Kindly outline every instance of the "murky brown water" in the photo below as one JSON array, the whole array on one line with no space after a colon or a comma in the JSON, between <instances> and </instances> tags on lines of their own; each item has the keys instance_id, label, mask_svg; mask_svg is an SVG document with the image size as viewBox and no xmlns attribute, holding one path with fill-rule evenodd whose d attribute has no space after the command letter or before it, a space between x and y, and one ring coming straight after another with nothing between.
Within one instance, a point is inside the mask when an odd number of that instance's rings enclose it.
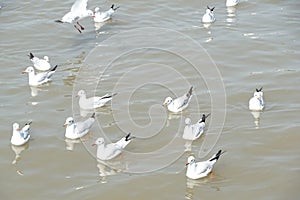
<instances>
[{"instance_id":1,"label":"murky brown water","mask_svg":"<svg viewBox=\"0 0 300 200\"><path fill-rule=\"evenodd\" d=\"M100 2L90 1L89 7L108 8L112 2L121 6L112 20L96 31L91 19L83 19L86 30L81 35L70 25L53 23L69 10L73 0L64 2L42 1L21 2L13 1L4 1L0 10L1 56L1 116L0 131L1 169L0 193L1 199L206 199L298 199L300 182L299 113L300 85L299 56L299 12L300 4L298 0L282 1L269 0L261 1L242 1L235 11L226 9L223 1L153 1L149 2L135 1ZM217 163L212 176L196 181L186 179L184 166L188 153L184 153L185 143L181 138L185 116L195 121L204 113L212 112L205 135L192 144L193 153L197 155L201 146L209 155L222 148L227 151ZM66 117L74 115L77 119L86 114L78 109L77 99L71 95L84 87L90 96L95 91L98 95L115 90L118 94L112 104L97 110L97 123L93 127L90 134L81 141L65 141L63 124ZM27 56L30 51L39 56L49 55L52 65L58 63L59 67L50 84L31 90L27 83L27 77L20 72L31 64ZM94 157L95 149L90 146L98 136L103 135L108 140L115 141L129 131L138 138L128 146L128 151L114 161L99 164ZM166 96L184 94L191 84L195 86L195 94L188 109L180 115L169 115L160 106ZM13 122L25 123L29 119L33 120L31 132L32 140L25 147L13 147L9 144ZM248 101L256 87L263 86L266 108L257 121L248 109ZM207 4L215 7L216 22L206 29L200 22ZM222 118L222 114L226 114L225 123L215 122ZM202 45L203 49L194 47L195 43ZM16 154L21 157L13 165ZM136 44L146 47L137 50ZM222 103L226 103L226 109L222 109ZM146 27L161 27L153 30ZM98 49L90 51L99 44ZM223 80L224 88L219 85ZM127 49L136 48L133 52Z\"/></svg>"}]
</instances>

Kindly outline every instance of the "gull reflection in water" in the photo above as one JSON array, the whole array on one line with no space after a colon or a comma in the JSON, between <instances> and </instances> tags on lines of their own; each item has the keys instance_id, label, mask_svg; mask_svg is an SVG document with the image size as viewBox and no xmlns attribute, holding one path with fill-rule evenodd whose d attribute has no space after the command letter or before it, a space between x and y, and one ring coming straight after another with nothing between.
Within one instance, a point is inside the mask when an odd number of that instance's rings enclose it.
<instances>
[{"instance_id":1,"label":"gull reflection in water","mask_svg":"<svg viewBox=\"0 0 300 200\"><path fill-rule=\"evenodd\" d=\"M15 152L15 157L13 161L12 160L12 164L16 164L21 158L21 152L27 149L28 149L29 145L29 143L28 141L25 145L19 146L11 145L12 150Z\"/></svg>"},{"instance_id":2,"label":"gull reflection in water","mask_svg":"<svg viewBox=\"0 0 300 200\"><path fill-rule=\"evenodd\" d=\"M101 28L102 27L107 23L105 22L95 22L94 27L95 25L95 30L98 34L102 32L99 32L99 31Z\"/></svg>"},{"instance_id":3,"label":"gull reflection in water","mask_svg":"<svg viewBox=\"0 0 300 200\"><path fill-rule=\"evenodd\" d=\"M260 126L260 116L262 112L260 111L251 111L252 116L253 114L254 119L254 123L256 127L257 130Z\"/></svg>"},{"instance_id":4,"label":"gull reflection in water","mask_svg":"<svg viewBox=\"0 0 300 200\"><path fill-rule=\"evenodd\" d=\"M236 20L236 8L234 7L227 7L227 16L226 20L228 23L228 25L231 25L232 22L233 24Z\"/></svg>"},{"instance_id":5,"label":"gull reflection in water","mask_svg":"<svg viewBox=\"0 0 300 200\"><path fill-rule=\"evenodd\" d=\"M211 184L211 182L214 178L212 174L208 177L204 178L195 180L187 178L186 184L186 188L185 199L194 199L194 190L197 190L197 186L199 188L205 187L203 186L208 186L215 190L216 191L220 191L220 188ZM197 199L199 199L198 196Z\"/></svg>"},{"instance_id":6,"label":"gull reflection in water","mask_svg":"<svg viewBox=\"0 0 300 200\"><path fill-rule=\"evenodd\" d=\"M115 175L122 172L123 171L128 169L128 163L123 161L124 160L116 159L115 159L107 161L103 161L99 159L97 159L97 166L99 170L99 174L101 183L107 183L107 177L113 175Z\"/></svg>"},{"instance_id":7,"label":"gull reflection in water","mask_svg":"<svg viewBox=\"0 0 300 200\"><path fill-rule=\"evenodd\" d=\"M81 143L81 139L71 139L65 138L66 148L66 150L71 151L75 150L74 149L75 144L77 144Z\"/></svg>"}]
</instances>

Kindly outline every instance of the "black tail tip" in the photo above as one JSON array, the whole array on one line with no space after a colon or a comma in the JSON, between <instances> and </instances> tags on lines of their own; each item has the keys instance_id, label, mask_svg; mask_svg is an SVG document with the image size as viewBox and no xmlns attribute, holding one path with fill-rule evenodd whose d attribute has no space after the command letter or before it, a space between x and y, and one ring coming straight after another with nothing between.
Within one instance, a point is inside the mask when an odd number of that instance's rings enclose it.
<instances>
[{"instance_id":1,"label":"black tail tip","mask_svg":"<svg viewBox=\"0 0 300 200\"><path fill-rule=\"evenodd\" d=\"M91 118L95 118L95 111L91 116Z\"/></svg>"},{"instance_id":2,"label":"black tail tip","mask_svg":"<svg viewBox=\"0 0 300 200\"><path fill-rule=\"evenodd\" d=\"M31 59L35 56L30 52L28 56L29 56L30 60Z\"/></svg>"},{"instance_id":3,"label":"black tail tip","mask_svg":"<svg viewBox=\"0 0 300 200\"><path fill-rule=\"evenodd\" d=\"M54 22L60 23L64 23L60 20L55 20Z\"/></svg>"},{"instance_id":4,"label":"black tail tip","mask_svg":"<svg viewBox=\"0 0 300 200\"><path fill-rule=\"evenodd\" d=\"M135 138L136 137L132 136L130 138L131 133L128 133L125 137L125 141L128 141Z\"/></svg>"},{"instance_id":5,"label":"black tail tip","mask_svg":"<svg viewBox=\"0 0 300 200\"><path fill-rule=\"evenodd\" d=\"M51 71L55 71L57 69L58 65L57 65L52 69L51 70Z\"/></svg>"},{"instance_id":6,"label":"black tail tip","mask_svg":"<svg viewBox=\"0 0 300 200\"><path fill-rule=\"evenodd\" d=\"M263 88L262 86L260 89L257 89L256 87L256 92L261 92Z\"/></svg>"},{"instance_id":7,"label":"black tail tip","mask_svg":"<svg viewBox=\"0 0 300 200\"><path fill-rule=\"evenodd\" d=\"M113 5L112 3L111 8L114 9L114 4Z\"/></svg>"}]
</instances>

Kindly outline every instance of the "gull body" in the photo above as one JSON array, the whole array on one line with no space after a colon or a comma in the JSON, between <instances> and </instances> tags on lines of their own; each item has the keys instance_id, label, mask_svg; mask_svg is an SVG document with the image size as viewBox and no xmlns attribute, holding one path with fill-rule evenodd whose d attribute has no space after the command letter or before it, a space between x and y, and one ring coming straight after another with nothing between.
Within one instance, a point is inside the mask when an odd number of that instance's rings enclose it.
<instances>
[{"instance_id":1,"label":"gull body","mask_svg":"<svg viewBox=\"0 0 300 200\"><path fill-rule=\"evenodd\" d=\"M255 92L254 92L253 96L249 101L249 110L256 111L260 111L264 109L264 105L263 94L262 88L258 89L257 88Z\"/></svg>"},{"instance_id":2,"label":"gull body","mask_svg":"<svg viewBox=\"0 0 300 200\"><path fill-rule=\"evenodd\" d=\"M74 27L81 33L82 30L84 30L84 26L80 25L78 21L89 16L94 16L94 14L92 10L88 10L87 8L87 4L88 0L76 0L72 6L70 11L63 16L61 20L57 20L54 22L63 23L68 23L73 24Z\"/></svg>"},{"instance_id":3,"label":"gull body","mask_svg":"<svg viewBox=\"0 0 300 200\"><path fill-rule=\"evenodd\" d=\"M202 23L211 23L215 22L216 19L215 18L213 11L215 7L211 8L210 8L208 5L205 13L202 18Z\"/></svg>"},{"instance_id":4,"label":"gull body","mask_svg":"<svg viewBox=\"0 0 300 200\"><path fill-rule=\"evenodd\" d=\"M65 137L69 139L78 139L82 137L87 134L94 123L95 121L95 113L93 113L92 116L84 121L75 122L73 118L74 117L68 117L65 122L64 126L66 127L65 133Z\"/></svg>"},{"instance_id":5,"label":"gull body","mask_svg":"<svg viewBox=\"0 0 300 200\"><path fill-rule=\"evenodd\" d=\"M236 6L239 2L239 0L226 0L226 5L227 7L231 7Z\"/></svg>"},{"instance_id":6,"label":"gull body","mask_svg":"<svg viewBox=\"0 0 300 200\"><path fill-rule=\"evenodd\" d=\"M44 56L44 57L45 58L41 59L35 56L31 53L28 55L31 61L36 69L42 71L46 71L50 69L51 67L51 65L50 65L48 56Z\"/></svg>"},{"instance_id":7,"label":"gull body","mask_svg":"<svg viewBox=\"0 0 300 200\"><path fill-rule=\"evenodd\" d=\"M30 86L37 86L41 85L50 81L52 76L55 72L57 67L57 64L54 68L49 71L45 72L37 73L36 74L34 68L31 66L27 67L22 73L28 73L28 82Z\"/></svg>"},{"instance_id":8,"label":"gull body","mask_svg":"<svg viewBox=\"0 0 300 200\"><path fill-rule=\"evenodd\" d=\"M25 144L29 141L30 137L30 132L29 134L30 128L30 126L31 122L27 123L26 123L24 127L21 129L18 123L14 123L13 126L13 131L11 139L11 144L12 144L16 146L20 146Z\"/></svg>"},{"instance_id":9,"label":"gull body","mask_svg":"<svg viewBox=\"0 0 300 200\"><path fill-rule=\"evenodd\" d=\"M88 98L87 99L86 94L84 90L80 90L77 95L79 98L79 105L81 109L86 109L86 110L90 109L94 109L99 108L105 105L107 102L112 100L113 96L114 96L118 93L106 94L104 96L98 97L97 96Z\"/></svg>"},{"instance_id":10,"label":"gull body","mask_svg":"<svg viewBox=\"0 0 300 200\"><path fill-rule=\"evenodd\" d=\"M97 146L97 158L101 160L110 160L116 157L121 154L123 150L131 141L134 137L130 137L130 133L118 141L114 143L106 144L105 143L104 138L101 137L97 139L93 146Z\"/></svg>"},{"instance_id":11,"label":"gull body","mask_svg":"<svg viewBox=\"0 0 300 200\"><path fill-rule=\"evenodd\" d=\"M222 150L219 150L216 154L212 156L209 160L200 162L196 162L194 156L190 156L188 157L188 161L186 164L187 168L186 172L186 176L191 179L199 179L207 176L212 170L214 165L219 158L222 153Z\"/></svg>"},{"instance_id":12,"label":"gull body","mask_svg":"<svg viewBox=\"0 0 300 200\"><path fill-rule=\"evenodd\" d=\"M196 123L195 124L191 124L191 120L190 118L186 118L185 121L186 125L184 129L183 139L188 140L192 140L192 141L197 139L203 134L205 126L205 121L206 119L210 114L207 115L203 114L201 119Z\"/></svg>"},{"instance_id":13,"label":"gull body","mask_svg":"<svg viewBox=\"0 0 300 200\"><path fill-rule=\"evenodd\" d=\"M169 111L176 113L180 112L187 108L191 99L192 95L193 86L191 86L190 90L184 95L173 100L171 97L167 97L164 102L163 105L166 106Z\"/></svg>"},{"instance_id":14,"label":"gull body","mask_svg":"<svg viewBox=\"0 0 300 200\"><path fill-rule=\"evenodd\" d=\"M114 7L114 5L113 3L109 10L102 12L101 12L99 7L96 7L94 13L94 22L99 23L104 22L110 19L111 19L111 18L114 13L119 7Z\"/></svg>"}]
</instances>

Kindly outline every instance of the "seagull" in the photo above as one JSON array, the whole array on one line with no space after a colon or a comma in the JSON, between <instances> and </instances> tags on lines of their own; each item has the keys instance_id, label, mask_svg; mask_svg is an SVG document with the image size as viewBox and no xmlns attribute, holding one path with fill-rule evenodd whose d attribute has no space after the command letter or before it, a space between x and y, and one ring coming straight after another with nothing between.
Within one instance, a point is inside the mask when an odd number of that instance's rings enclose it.
<instances>
[{"instance_id":1,"label":"seagull","mask_svg":"<svg viewBox=\"0 0 300 200\"><path fill-rule=\"evenodd\" d=\"M212 23L216 20L215 19L213 11L215 7L211 8L208 6L207 5L206 13L203 15L202 20L203 23Z\"/></svg>"},{"instance_id":2,"label":"seagull","mask_svg":"<svg viewBox=\"0 0 300 200\"><path fill-rule=\"evenodd\" d=\"M226 0L226 7L231 7L236 6L239 2L239 0Z\"/></svg>"},{"instance_id":3,"label":"seagull","mask_svg":"<svg viewBox=\"0 0 300 200\"><path fill-rule=\"evenodd\" d=\"M84 90L80 90L77 95L79 98L79 104L80 108L88 110L91 109L99 108L105 105L108 101L112 100L112 97L116 95L118 93L106 94L103 96L99 97L95 96L95 97L86 98L86 94Z\"/></svg>"},{"instance_id":4,"label":"seagull","mask_svg":"<svg viewBox=\"0 0 300 200\"><path fill-rule=\"evenodd\" d=\"M131 140L136 137L130 137L131 134L129 133L124 137L120 139L120 140L115 143L105 144L104 138L101 137L97 139L93 145L93 146L97 146L97 158L101 160L109 160L114 158L118 156L122 151L131 141Z\"/></svg>"},{"instance_id":5,"label":"seagull","mask_svg":"<svg viewBox=\"0 0 300 200\"><path fill-rule=\"evenodd\" d=\"M71 139L77 139L82 137L87 134L95 121L95 113L93 113L92 116L84 121L76 122L75 124L73 117L68 117L65 122L64 125L66 127L65 136L66 138Z\"/></svg>"},{"instance_id":6,"label":"seagull","mask_svg":"<svg viewBox=\"0 0 300 200\"><path fill-rule=\"evenodd\" d=\"M31 121L27 123L26 123L24 127L21 129L18 123L14 123L13 126L13 133L11 139L11 144L16 146L20 146L25 144L29 141L30 137L30 133L29 133Z\"/></svg>"},{"instance_id":7,"label":"seagull","mask_svg":"<svg viewBox=\"0 0 300 200\"><path fill-rule=\"evenodd\" d=\"M263 96L262 87L259 89L256 88L256 92L255 90L253 97L249 100L249 110L258 111L260 111L264 109L264 103Z\"/></svg>"},{"instance_id":8,"label":"seagull","mask_svg":"<svg viewBox=\"0 0 300 200\"><path fill-rule=\"evenodd\" d=\"M92 10L87 10L87 4L88 0L76 0L72 6L70 12L69 12L63 16L61 20L55 20L55 22L62 23L67 23L74 24L74 27L81 33L82 30L84 30L84 26L80 25L78 21L89 16L94 16L94 14Z\"/></svg>"},{"instance_id":9,"label":"seagull","mask_svg":"<svg viewBox=\"0 0 300 200\"><path fill-rule=\"evenodd\" d=\"M222 153L222 150L219 150L216 154L212 156L209 160L200 162L196 162L194 156L190 156L188 157L188 161L186 164L187 167L186 176L191 179L199 179L207 176L212 170L214 165L218 159L219 159L220 155L224 153L224 150Z\"/></svg>"},{"instance_id":10,"label":"seagull","mask_svg":"<svg viewBox=\"0 0 300 200\"><path fill-rule=\"evenodd\" d=\"M173 100L171 97L167 97L164 102L163 105L163 106L167 106L167 109L172 112L176 113L180 112L188 107L188 105L191 99L193 87L192 85L191 87L187 94L184 95L180 97Z\"/></svg>"},{"instance_id":11,"label":"seagull","mask_svg":"<svg viewBox=\"0 0 300 200\"><path fill-rule=\"evenodd\" d=\"M202 116L202 119L200 120L195 124L191 124L191 120L190 118L186 118L185 121L186 125L184 129L183 139L188 140L195 140L197 139L203 134L205 126L205 122L206 118L211 114L205 115L204 113Z\"/></svg>"},{"instance_id":12,"label":"seagull","mask_svg":"<svg viewBox=\"0 0 300 200\"><path fill-rule=\"evenodd\" d=\"M50 69L51 67L51 65L50 65L48 56L44 56L43 59L41 59L35 56L31 53L28 55L31 61L36 69L42 71L46 71Z\"/></svg>"},{"instance_id":13,"label":"seagull","mask_svg":"<svg viewBox=\"0 0 300 200\"><path fill-rule=\"evenodd\" d=\"M96 7L94 13L94 22L99 23L104 22L110 19L111 19L111 18L114 13L119 7L114 7L114 5L113 3L109 10L105 11L106 12L101 12L99 7Z\"/></svg>"},{"instance_id":14,"label":"seagull","mask_svg":"<svg viewBox=\"0 0 300 200\"><path fill-rule=\"evenodd\" d=\"M38 86L45 83L49 82L52 79L50 79L55 72L57 67L57 65L49 71L45 72L37 73L36 74L34 68L31 66L28 67L22 72L23 74L28 73L29 77L29 85L32 86Z\"/></svg>"}]
</instances>

